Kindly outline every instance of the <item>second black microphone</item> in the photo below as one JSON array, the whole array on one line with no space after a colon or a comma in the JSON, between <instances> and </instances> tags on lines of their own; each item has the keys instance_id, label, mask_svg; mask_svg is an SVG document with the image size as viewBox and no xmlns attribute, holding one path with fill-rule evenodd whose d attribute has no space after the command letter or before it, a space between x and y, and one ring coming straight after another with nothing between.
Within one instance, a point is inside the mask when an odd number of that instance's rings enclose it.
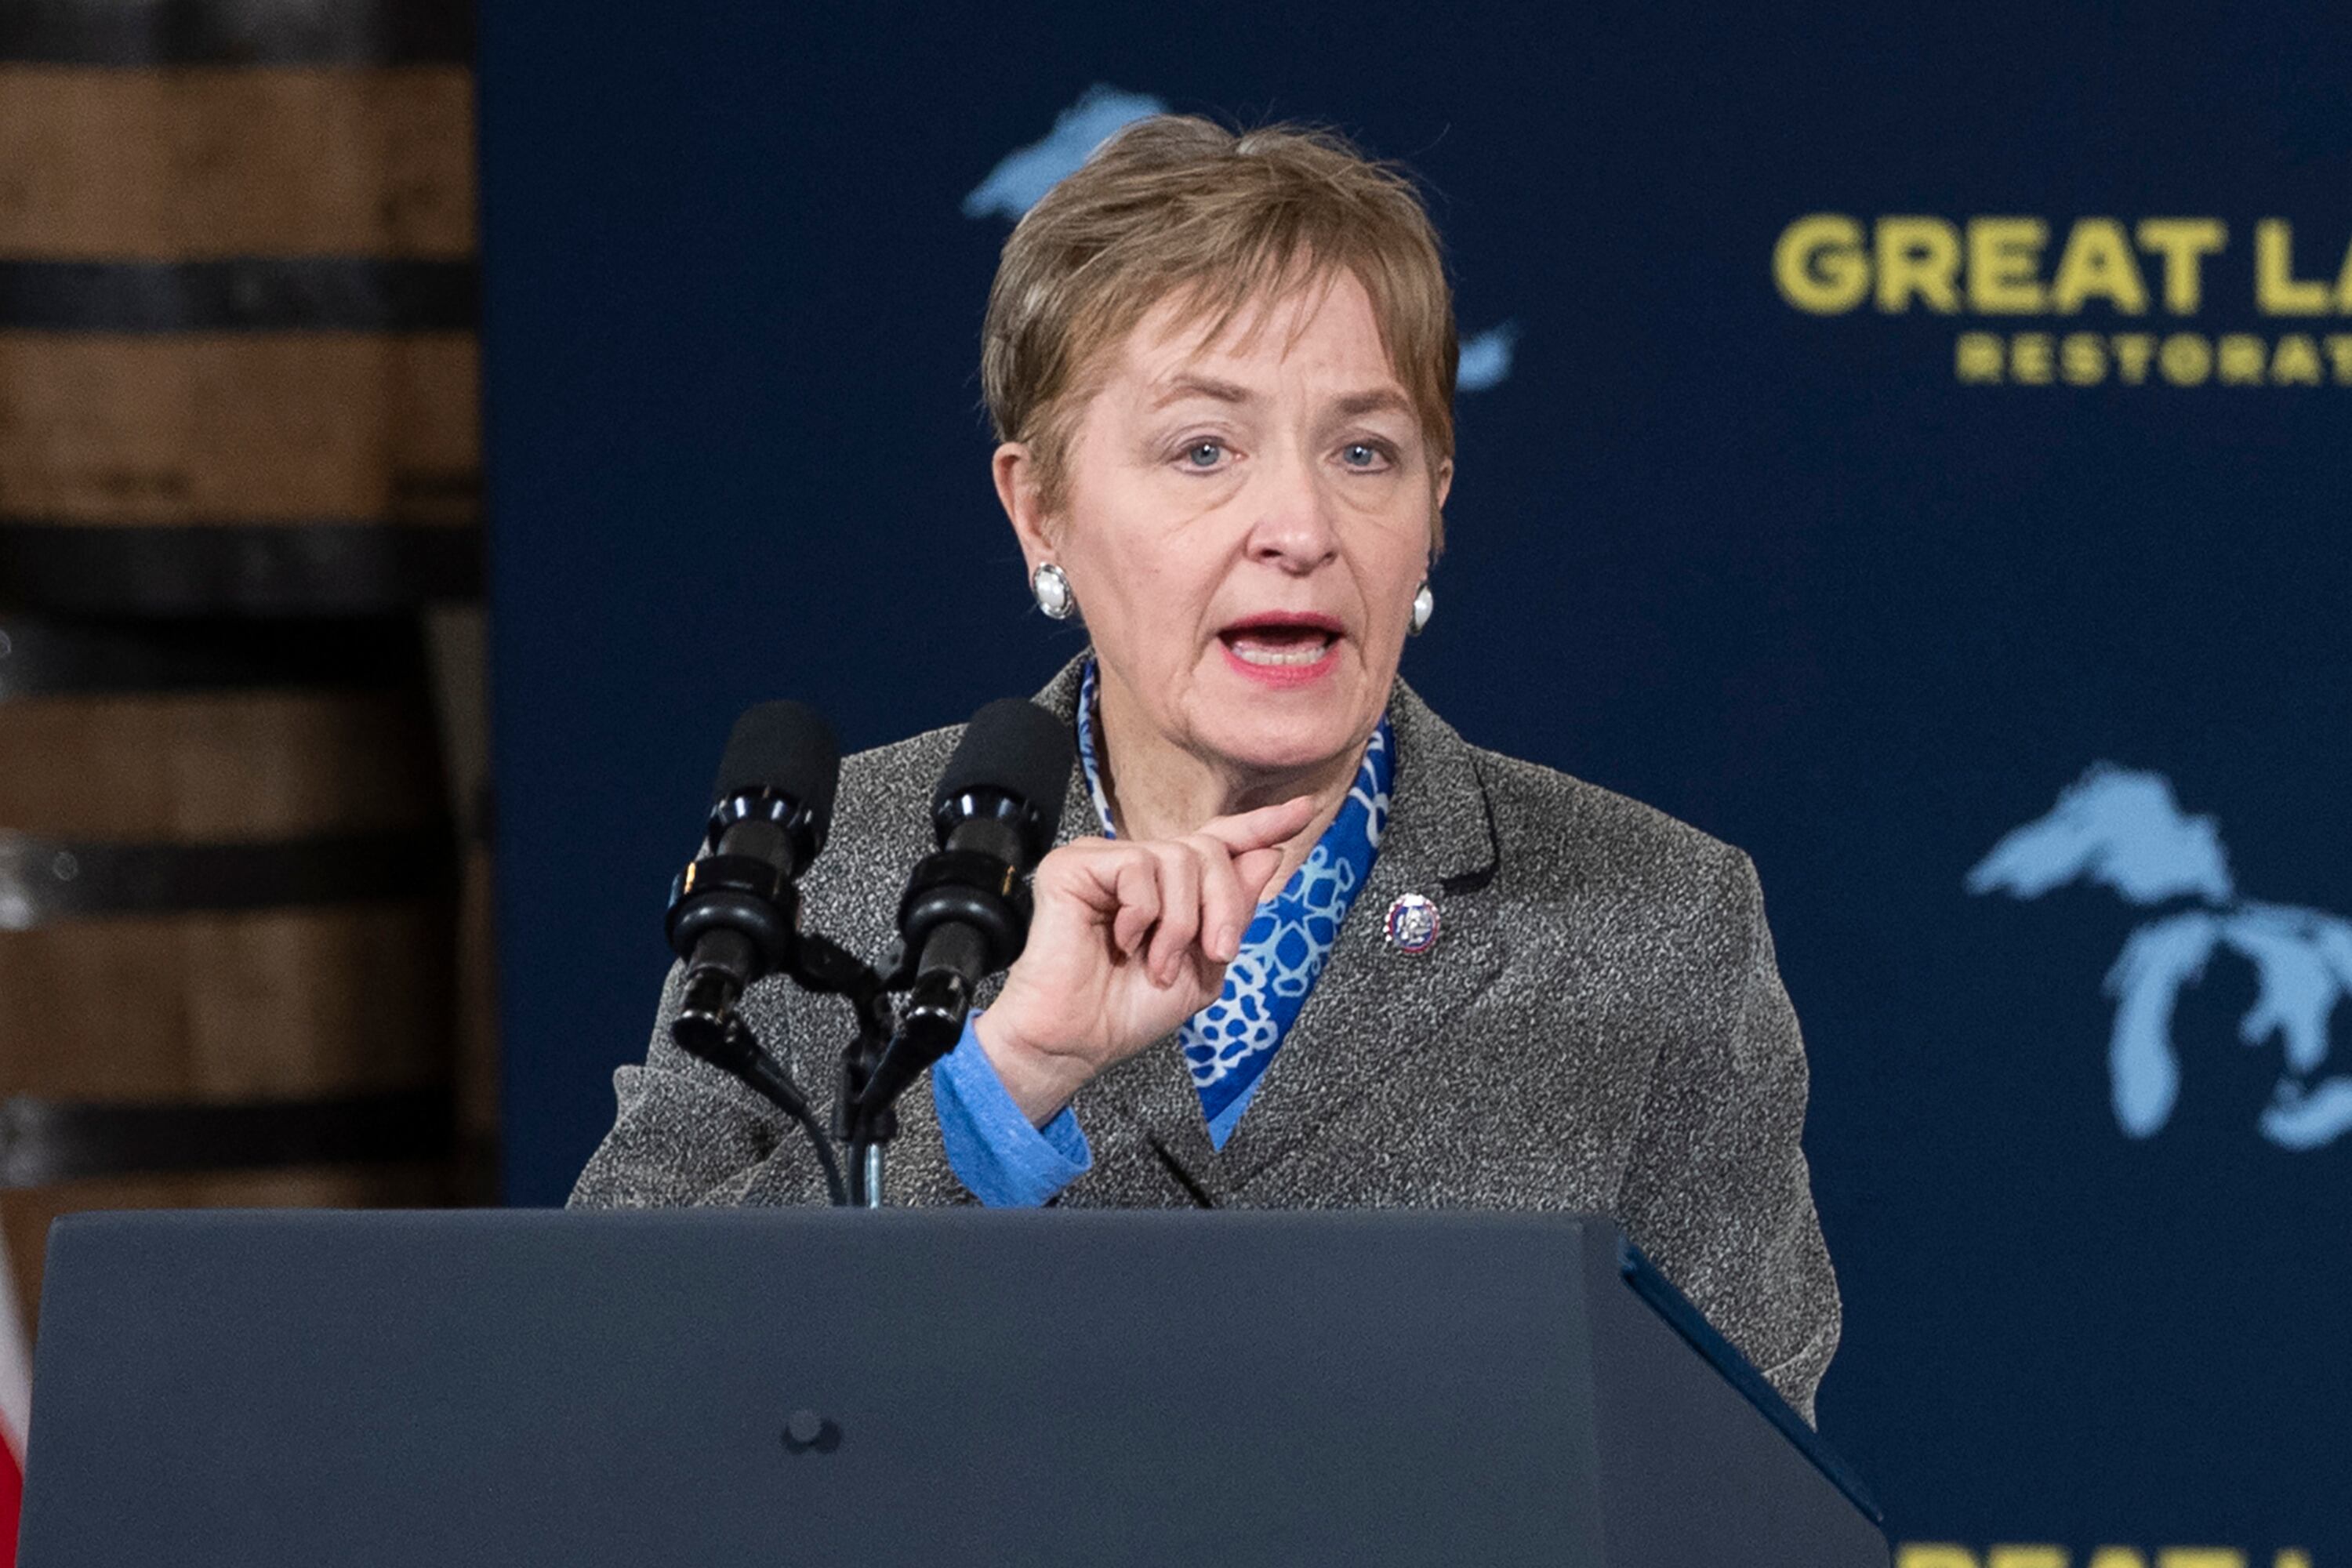
<instances>
[{"instance_id":1,"label":"second black microphone","mask_svg":"<svg viewBox=\"0 0 2352 1568\"><path fill-rule=\"evenodd\" d=\"M940 849L918 865L901 901L899 933L913 967L913 985L899 1014L898 1031L858 1099L867 1112L883 1109L960 1040L974 994L984 978L1010 967L1025 945L1031 908L1025 878L1052 845L1076 762L1070 730L1065 721L1025 700L1007 699L990 703L973 715L933 795L933 824Z\"/></svg>"}]
</instances>

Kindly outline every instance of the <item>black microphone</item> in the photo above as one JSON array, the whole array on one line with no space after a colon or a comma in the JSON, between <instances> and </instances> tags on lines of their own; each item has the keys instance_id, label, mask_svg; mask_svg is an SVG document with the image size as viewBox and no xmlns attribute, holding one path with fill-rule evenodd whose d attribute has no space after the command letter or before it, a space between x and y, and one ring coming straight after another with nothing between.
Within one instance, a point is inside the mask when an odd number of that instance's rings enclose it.
<instances>
[{"instance_id":1,"label":"black microphone","mask_svg":"<svg viewBox=\"0 0 2352 1568\"><path fill-rule=\"evenodd\" d=\"M1029 701L1008 698L987 704L974 715L934 791L933 823L940 848L917 866L902 899L898 923L904 950L912 958L913 985L898 1017L898 1030L858 1097L861 1110L878 1112L959 1042L975 992L984 977L1009 967L1025 945L1031 910L1026 877L1052 844L1076 761L1068 724Z\"/></svg>"},{"instance_id":2,"label":"black microphone","mask_svg":"<svg viewBox=\"0 0 2352 1568\"><path fill-rule=\"evenodd\" d=\"M747 1039L729 1027L735 1001L752 982L789 963L798 933L800 910L795 881L823 848L830 826L840 771L837 742L827 721L813 708L793 701L771 701L746 710L731 731L719 773L702 853L674 880L666 926L671 945L687 964L686 988L671 1033L679 1047L735 1071Z\"/></svg>"}]
</instances>

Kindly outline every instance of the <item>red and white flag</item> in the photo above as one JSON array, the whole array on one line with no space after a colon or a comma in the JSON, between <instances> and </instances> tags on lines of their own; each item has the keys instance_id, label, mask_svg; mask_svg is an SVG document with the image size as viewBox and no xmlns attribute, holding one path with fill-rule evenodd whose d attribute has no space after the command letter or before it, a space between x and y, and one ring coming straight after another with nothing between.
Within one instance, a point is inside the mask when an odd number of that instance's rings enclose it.
<instances>
[{"instance_id":1,"label":"red and white flag","mask_svg":"<svg viewBox=\"0 0 2352 1568\"><path fill-rule=\"evenodd\" d=\"M15 1568L22 1491L26 1435L28 1429L31 1366L28 1345L17 1312L16 1295L5 1248L0 1247L0 1568Z\"/></svg>"}]
</instances>

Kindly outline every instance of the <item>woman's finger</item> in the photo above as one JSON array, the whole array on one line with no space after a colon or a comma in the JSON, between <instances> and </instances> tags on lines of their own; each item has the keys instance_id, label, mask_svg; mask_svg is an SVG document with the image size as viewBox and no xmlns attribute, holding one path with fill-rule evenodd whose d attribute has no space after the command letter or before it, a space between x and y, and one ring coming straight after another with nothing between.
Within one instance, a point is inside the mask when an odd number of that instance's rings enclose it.
<instances>
[{"instance_id":1,"label":"woman's finger","mask_svg":"<svg viewBox=\"0 0 2352 1568\"><path fill-rule=\"evenodd\" d=\"M1159 864L1155 857L1139 847L1129 846L1119 855L1108 880L1118 904L1112 923L1112 938L1118 952L1133 958L1141 952L1146 936L1162 913L1163 901L1159 883Z\"/></svg>"},{"instance_id":2,"label":"woman's finger","mask_svg":"<svg viewBox=\"0 0 2352 1568\"><path fill-rule=\"evenodd\" d=\"M1055 893L1066 895L1099 915L1115 914L1120 906L1116 879L1124 860L1126 847L1100 838L1076 839L1052 851L1039 864L1032 884L1041 905Z\"/></svg>"},{"instance_id":3,"label":"woman's finger","mask_svg":"<svg viewBox=\"0 0 2352 1568\"><path fill-rule=\"evenodd\" d=\"M1311 795L1300 795L1274 805L1210 821L1198 830L1223 844L1228 850L1235 853L1282 845L1303 831L1316 815L1317 802Z\"/></svg>"},{"instance_id":4,"label":"woman's finger","mask_svg":"<svg viewBox=\"0 0 2352 1568\"><path fill-rule=\"evenodd\" d=\"M1246 899L1249 910L1254 914L1256 905L1267 896L1270 883L1280 867L1284 853L1278 846L1250 850L1235 856L1233 860L1235 878Z\"/></svg>"},{"instance_id":5,"label":"woman's finger","mask_svg":"<svg viewBox=\"0 0 2352 1568\"><path fill-rule=\"evenodd\" d=\"M1201 931L1202 873L1197 852L1180 842L1147 845L1158 865L1160 911L1146 960L1153 983L1163 987L1173 984L1180 974L1188 952Z\"/></svg>"},{"instance_id":6,"label":"woman's finger","mask_svg":"<svg viewBox=\"0 0 2352 1568\"><path fill-rule=\"evenodd\" d=\"M1201 933L1198 944L1205 957L1216 963L1229 963L1237 953L1240 940L1255 910L1255 889L1244 889L1231 854L1221 841L1197 833L1181 841L1193 851L1201 874Z\"/></svg>"}]
</instances>

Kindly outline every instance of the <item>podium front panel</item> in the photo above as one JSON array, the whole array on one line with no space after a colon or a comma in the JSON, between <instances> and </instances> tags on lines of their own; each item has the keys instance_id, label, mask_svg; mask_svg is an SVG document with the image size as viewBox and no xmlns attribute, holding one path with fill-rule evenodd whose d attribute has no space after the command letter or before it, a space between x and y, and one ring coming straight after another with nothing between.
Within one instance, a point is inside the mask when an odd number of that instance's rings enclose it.
<instances>
[{"instance_id":1,"label":"podium front panel","mask_svg":"<svg viewBox=\"0 0 2352 1568\"><path fill-rule=\"evenodd\" d=\"M65 1222L53 1237L23 1542L25 1568L106 1563L583 1564L667 1562L872 1564L950 1563L1630 1564L1698 1560L1652 1553L1661 1524L1620 1496L1637 1450L1675 1514L1676 1486L1708 1485L1741 1500L1718 1513L1746 1550L1796 1527L1818 1564L1885 1563L1885 1542L1822 1476L1622 1283L1612 1230L1571 1217L1452 1214L1001 1214L940 1211L108 1215ZM1675 1451L1701 1455L1708 1479L1676 1481ZM1822 1555L1822 1521L1856 1526ZM1725 1467L1759 1467L1743 1491ZM1687 1526L1675 1550L1708 1548Z\"/></svg>"}]
</instances>

